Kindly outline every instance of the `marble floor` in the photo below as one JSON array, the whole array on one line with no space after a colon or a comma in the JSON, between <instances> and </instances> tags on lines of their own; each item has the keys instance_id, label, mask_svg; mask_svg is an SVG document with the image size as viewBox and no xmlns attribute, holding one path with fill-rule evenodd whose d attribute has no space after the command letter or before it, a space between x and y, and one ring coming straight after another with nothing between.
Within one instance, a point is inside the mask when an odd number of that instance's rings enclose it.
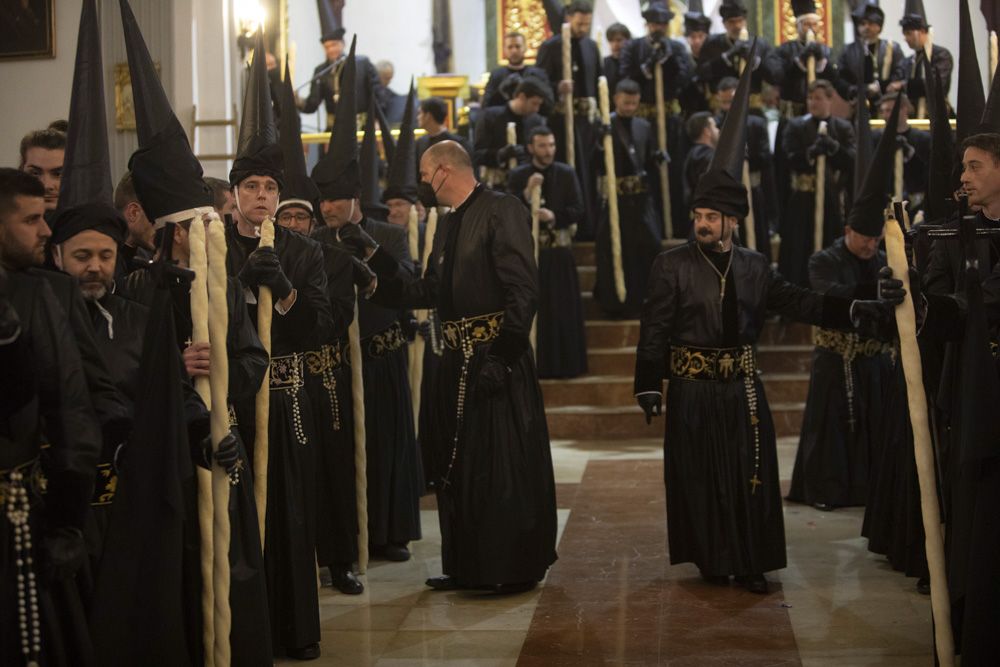
<instances>
[{"instance_id":1,"label":"marble floor","mask_svg":"<svg viewBox=\"0 0 1000 667\"><path fill-rule=\"evenodd\" d=\"M373 562L365 578L367 589L363 596L344 596L328 588L321 589L322 654L316 665L472 665L476 666L639 665L933 665L929 599L916 593L913 580L892 571L882 558L868 553L860 532L863 510L851 509L825 513L801 505L785 504L788 568L769 575L773 592L767 596L703 585L694 566L667 564L661 444L654 440L625 441L555 441L553 451L559 503L560 558L539 590L507 597L467 593L432 593L422 585L426 578L440 573L439 532L432 501L422 512L424 539L411 545L414 557L407 564ZM797 438L779 440L780 463L786 491Z\"/></svg>"}]
</instances>

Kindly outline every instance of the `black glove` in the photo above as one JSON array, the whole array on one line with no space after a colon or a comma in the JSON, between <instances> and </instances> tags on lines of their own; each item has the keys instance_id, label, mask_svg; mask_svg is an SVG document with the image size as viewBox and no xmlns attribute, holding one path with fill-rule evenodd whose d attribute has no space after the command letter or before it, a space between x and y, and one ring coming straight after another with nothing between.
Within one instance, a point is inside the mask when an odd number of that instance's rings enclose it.
<instances>
[{"instance_id":1,"label":"black glove","mask_svg":"<svg viewBox=\"0 0 1000 667\"><path fill-rule=\"evenodd\" d=\"M738 40L733 45L726 53L726 57L730 62L735 58L745 59L748 57L750 49L750 45L749 41L743 40Z\"/></svg>"},{"instance_id":2,"label":"black glove","mask_svg":"<svg viewBox=\"0 0 1000 667\"><path fill-rule=\"evenodd\" d=\"M78 528L67 526L62 526L49 531L43 539L41 559L42 563L42 577L46 582L70 580L84 564L87 557L87 553L82 533Z\"/></svg>"},{"instance_id":3,"label":"black glove","mask_svg":"<svg viewBox=\"0 0 1000 667\"><path fill-rule=\"evenodd\" d=\"M837 153L840 148L839 142L827 135L820 135L809 149L808 153L811 158L821 155L831 156Z\"/></svg>"},{"instance_id":4,"label":"black glove","mask_svg":"<svg viewBox=\"0 0 1000 667\"><path fill-rule=\"evenodd\" d=\"M0 267L0 341L7 341L15 338L20 330L20 321L16 311L9 300L9 285L7 279L6 273L2 267Z\"/></svg>"},{"instance_id":5,"label":"black glove","mask_svg":"<svg viewBox=\"0 0 1000 667\"><path fill-rule=\"evenodd\" d=\"M353 283L359 290L363 292L369 289L377 279L375 272L364 262L351 255Z\"/></svg>"},{"instance_id":6,"label":"black glove","mask_svg":"<svg viewBox=\"0 0 1000 667\"><path fill-rule=\"evenodd\" d=\"M602 143L604 138L612 133L612 129L610 124L606 125L602 123L599 123L594 126L595 138L598 145Z\"/></svg>"},{"instance_id":7,"label":"black glove","mask_svg":"<svg viewBox=\"0 0 1000 667\"><path fill-rule=\"evenodd\" d=\"M906 86L906 92L909 99L914 100L924 97L927 95L925 82L923 77L917 76L908 80Z\"/></svg>"},{"instance_id":8,"label":"black glove","mask_svg":"<svg viewBox=\"0 0 1000 667\"><path fill-rule=\"evenodd\" d=\"M882 325L890 320L893 315L893 306L888 300L856 300L852 302L850 312L853 323L856 327L863 327L867 330L878 330Z\"/></svg>"},{"instance_id":9,"label":"black glove","mask_svg":"<svg viewBox=\"0 0 1000 667\"><path fill-rule=\"evenodd\" d=\"M525 151L524 147L518 144L505 146L497 151L497 157L498 164L505 166L511 159L516 159L519 163L525 155Z\"/></svg>"},{"instance_id":10,"label":"black glove","mask_svg":"<svg viewBox=\"0 0 1000 667\"><path fill-rule=\"evenodd\" d=\"M418 325L418 332L421 337L425 340L430 340L432 333L432 324L430 319L426 319L419 322Z\"/></svg>"},{"instance_id":11,"label":"black glove","mask_svg":"<svg viewBox=\"0 0 1000 667\"><path fill-rule=\"evenodd\" d=\"M653 416L660 416L662 411L662 394L655 392L650 392L641 394L636 397L638 403L645 415L646 423L651 425Z\"/></svg>"},{"instance_id":12,"label":"black glove","mask_svg":"<svg viewBox=\"0 0 1000 667\"><path fill-rule=\"evenodd\" d=\"M652 153L652 157L656 165L660 165L671 162L669 156L667 152L662 150L657 150Z\"/></svg>"},{"instance_id":13,"label":"black glove","mask_svg":"<svg viewBox=\"0 0 1000 667\"><path fill-rule=\"evenodd\" d=\"M800 59L804 64L808 62L809 57L813 57L817 62L821 60L829 58L829 49L819 42L808 43L800 54Z\"/></svg>"},{"instance_id":14,"label":"black glove","mask_svg":"<svg viewBox=\"0 0 1000 667\"><path fill-rule=\"evenodd\" d=\"M415 317L411 315L408 317L402 317L399 321L402 332L408 342L412 342L414 341L419 328L419 324Z\"/></svg>"},{"instance_id":15,"label":"black glove","mask_svg":"<svg viewBox=\"0 0 1000 667\"><path fill-rule=\"evenodd\" d=\"M343 226L337 230L337 240L359 259L364 259L370 252L374 252L378 247L378 243L369 235L365 231L359 224L350 223Z\"/></svg>"},{"instance_id":16,"label":"black glove","mask_svg":"<svg viewBox=\"0 0 1000 667\"><path fill-rule=\"evenodd\" d=\"M292 292L292 285L283 272L277 255L273 248L258 248L251 253L239 274L239 278L244 285L250 287L265 286L271 288L273 296L279 300L286 298Z\"/></svg>"},{"instance_id":17,"label":"black glove","mask_svg":"<svg viewBox=\"0 0 1000 667\"><path fill-rule=\"evenodd\" d=\"M477 397L485 399L497 395L506 387L510 374L510 370L499 357L488 353L481 367L475 383L475 390Z\"/></svg>"},{"instance_id":18,"label":"black glove","mask_svg":"<svg viewBox=\"0 0 1000 667\"><path fill-rule=\"evenodd\" d=\"M902 281L893 277L893 273L891 268L887 266L881 268L879 272L879 278L877 286L877 293L879 301L893 307L903 303L906 292ZM919 285L919 279L913 282L912 277L916 272L911 269L911 286L915 285Z\"/></svg>"},{"instance_id":19,"label":"black glove","mask_svg":"<svg viewBox=\"0 0 1000 667\"><path fill-rule=\"evenodd\" d=\"M240 455L237 442L232 433L227 433L219 443L218 450L213 452L212 436L206 436L200 443L200 458L195 462L202 467L210 471L213 460L230 475L237 473Z\"/></svg>"}]
</instances>

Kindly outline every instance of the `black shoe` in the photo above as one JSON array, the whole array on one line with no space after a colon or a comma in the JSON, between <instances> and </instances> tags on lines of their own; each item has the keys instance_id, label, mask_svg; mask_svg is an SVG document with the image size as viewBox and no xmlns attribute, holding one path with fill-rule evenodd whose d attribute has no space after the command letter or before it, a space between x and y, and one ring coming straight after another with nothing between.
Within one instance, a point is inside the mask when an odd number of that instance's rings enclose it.
<instances>
[{"instance_id":1,"label":"black shoe","mask_svg":"<svg viewBox=\"0 0 1000 667\"><path fill-rule=\"evenodd\" d=\"M292 649L288 649L287 653L289 657L298 660L306 661L307 660L314 660L320 657L320 648L319 643L314 643L300 648Z\"/></svg>"},{"instance_id":2,"label":"black shoe","mask_svg":"<svg viewBox=\"0 0 1000 667\"><path fill-rule=\"evenodd\" d=\"M832 511L836 509L836 505L819 502L815 502L812 506L819 511L828 512Z\"/></svg>"},{"instance_id":3,"label":"black shoe","mask_svg":"<svg viewBox=\"0 0 1000 667\"><path fill-rule=\"evenodd\" d=\"M328 567L330 573L331 585L344 594L351 595L357 595L363 593L365 589L363 584L357 577L349 567L342 566Z\"/></svg>"},{"instance_id":4,"label":"black shoe","mask_svg":"<svg viewBox=\"0 0 1000 667\"><path fill-rule=\"evenodd\" d=\"M503 595L508 595L517 594L533 590L537 586L537 582L533 581L528 582L497 584L492 586L491 589L494 594Z\"/></svg>"},{"instance_id":5,"label":"black shoe","mask_svg":"<svg viewBox=\"0 0 1000 667\"><path fill-rule=\"evenodd\" d=\"M930 582L928 577L920 577L916 584L916 589L919 594L926 595L930 595L931 591Z\"/></svg>"},{"instance_id":6,"label":"black shoe","mask_svg":"<svg viewBox=\"0 0 1000 667\"><path fill-rule=\"evenodd\" d=\"M424 582L427 586L436 591L453 591L467 588L451 577L447 575L441 575L443 576L429 578Z\"/></svg>"},{"instance_id":7,"label":"black shoe","mask_svg":"<svg viewBox=\"0 0 1000 667\"><path fill-rule=\"evenodd\" d=\"M411 556L410 552L407 547L406 543L401 544L388 544L380 550L383 557L387 560L394 562L405 562L409 560Z\"/></svg>"},{"instance_id":8,"label":"black shoe","mask_svg":"<svg viewBox=\"0 0 1000 667\"><path fill-rule=\"evenodd\" d=\"M757 594L765 594L769 593L767 581L763 575L747 575L749 576L735 577L736 582L750 592Z\"/></svg>"},{"instance_id":9,"label":"black shoe","mask_svg":"<svg viewBox=\"0 0 1000 667\"><path fill-rule=\"evenodd\" d=\"M707 583L718 586L729 586L729 575L713 575L702 572L701 575L702 579Z\"/></svg>"}]
</instances>

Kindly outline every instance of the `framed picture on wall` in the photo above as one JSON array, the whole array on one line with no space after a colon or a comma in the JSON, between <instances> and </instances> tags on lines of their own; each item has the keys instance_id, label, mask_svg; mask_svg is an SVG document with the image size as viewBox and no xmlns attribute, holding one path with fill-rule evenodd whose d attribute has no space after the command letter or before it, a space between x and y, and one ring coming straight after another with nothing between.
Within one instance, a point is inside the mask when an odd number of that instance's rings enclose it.
<instances>
[{"instance_id":1,"label":"framed picture on wall","mask_svg":"<svg viewBox=\"0 0 1000 667\"><path fill-rule=\"evenodd\" d=\"M0 0L0 60L10 60L55 57L54 0Z\"/></svg>"}]
</instances>

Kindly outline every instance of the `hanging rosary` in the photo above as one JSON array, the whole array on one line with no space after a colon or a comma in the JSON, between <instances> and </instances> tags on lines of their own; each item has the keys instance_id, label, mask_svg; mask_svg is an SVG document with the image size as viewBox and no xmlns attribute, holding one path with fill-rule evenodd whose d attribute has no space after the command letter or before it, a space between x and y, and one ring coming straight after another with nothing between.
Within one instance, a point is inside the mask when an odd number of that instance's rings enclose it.
<instances>
[{"instance_id":1,"label":"hanging rosary","mask_svg":"<svg viewBox=\"0 0 1000 667\"><path fill-rule=\"evenodd\" d=\"M731 268L733 256L731 249L728 262L726 267L725 272L720 272L713 262L708 257L702 249L700 245L697 245L698 249L702 256L712 269L718 276L720 280L719 303L720 312L723 307L723 303L727 278Z\"/></svg>"}]
</instances>

